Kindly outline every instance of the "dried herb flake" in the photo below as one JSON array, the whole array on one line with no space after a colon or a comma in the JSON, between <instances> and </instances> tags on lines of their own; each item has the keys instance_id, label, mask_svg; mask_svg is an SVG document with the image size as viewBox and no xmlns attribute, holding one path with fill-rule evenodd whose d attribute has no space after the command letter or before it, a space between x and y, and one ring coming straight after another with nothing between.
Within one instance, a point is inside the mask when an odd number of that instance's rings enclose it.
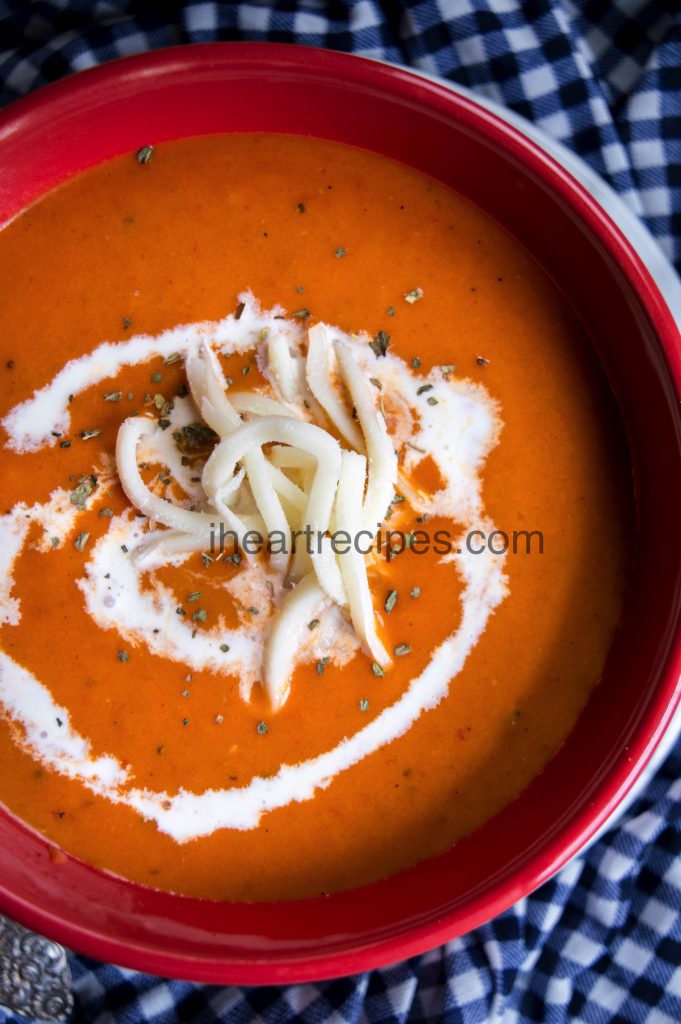
<instances>
[{"instance_id":1,"label":"dried herb flake","mask_svg":"<svg viewBox=\"0 0 681 1024\"><path fill-rule=\"evenodd\" d=\"M73 505L80 509L84 508L87 498L93 493L94 487L92 481L86 477L80 481L76 487L70 492L70 500Z\"/></svg>"},{"instance_id":2,"label":"dried herb flake","mask_svg":"<svg viewBox=\"0 0 681 1024\"><path fill-rule=\"evenodd\" d=\"M183 426L179 431L174 431L172 435L176 445L181 452L195 451L213 444L217 441L218 436L211 428L204 424L198 423Z\"/></svg>"},{"instance_id":3,"label":"dried herb flake","mask_svg":"<svg viewBox=\"0 0 681 1024\"><path fill-rule=\"evenodd\" d=\"M376 357L385 357L390 343L391 337L387 332L380 330L369 344Z\"/></svg>"},{"instance_id":4,"label":"dried herb flake","mask_svg":"<svg viewBox=\"0 0 681 1024\"><path fill-rule=\"evenodd\" d=\"M74 541L74 546L79 552L83 551L87 544L89 539L89 533L85 532L81 532Z\"/></svg>"}]
</instances>

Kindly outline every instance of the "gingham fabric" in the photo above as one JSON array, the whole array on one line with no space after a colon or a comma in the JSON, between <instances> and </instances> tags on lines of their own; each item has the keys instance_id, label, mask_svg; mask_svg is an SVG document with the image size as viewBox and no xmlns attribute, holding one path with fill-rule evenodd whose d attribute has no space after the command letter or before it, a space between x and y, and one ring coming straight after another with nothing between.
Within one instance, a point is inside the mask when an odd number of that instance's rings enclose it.
<instances>
[{"instance_id":1,"label":"gingham fabric","mask_svg":"<svg viewBox=\"0 0 681 1024\"><path fill-rule=\"evenodd\" d=\"M52 0L0 0L0 103L6 103L47 82L99 62L161 46L212 40L282 41L333 48L413 66L463 84L521 113L585 158L645 221L668 255L681 267L681 6L678 0L425 0L416 3L320 0L245 3ZM390 968L326 983L285 988L238 989L169 982L71 955L77 1022L113 1022L275 1024L434 1022L476 1024L487 1021L604 1024L681 1022L681 746L677 748L647 790L615 828L543 888L465 938ZM1 1024L14 1018L0 1010Z\"/></svg>"}]
</instances>

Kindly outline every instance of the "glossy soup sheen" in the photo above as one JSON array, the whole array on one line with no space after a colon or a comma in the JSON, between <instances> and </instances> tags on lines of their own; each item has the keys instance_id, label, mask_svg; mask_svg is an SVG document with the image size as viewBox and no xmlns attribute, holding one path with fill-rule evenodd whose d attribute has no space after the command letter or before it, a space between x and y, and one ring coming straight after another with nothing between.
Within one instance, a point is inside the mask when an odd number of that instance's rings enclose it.
<instances>
[{"instance_id":1,"label":"glossy soup sheen","mask_svg":"<svg viewBox=\"0 0 681 1024\"><path fill-rule=\"evenodd\" d=\"M602 671L619 615L625 581L630 498L625 448L610 397L580 322L534 260L492 220L457 194L405 166L338 144L286 136L238 135L192 139L159 146L146 166L126 155L85 173L52 193L0 232L0 415L53 378L66 361L100 344L188 322L222 318L235 308L238 293L249 287L266 309L277 303L350 331L389 332L392 350L408 361L418 356L425 374L434 364L456 364L457 374L482 382L500 405L504 428L483 473L485 507L500 529L542 531L544 545L506 557L510 591L439 707L422 715L407 733L339 776L313 799L269 813L250 831L225 830L179 845L131 809L111 804L74 781L46 770L16 745L8 720L0 715L0 800L57 848L143 884L197 896L254 900L305 897L364 884L438 853L480 825L523 790L563 742ZM111 752L134 770L136 785L170 791L238 785L329 749L395 700L458 621L456 564L408 551L393 562L391 584L401 596L382 624L391 647L406 641L413 649L383 678L375 678L363 654L342 669L302 664L296 671L289 700L274 717L257 692L244 704L234 679L194 672L135 647L120 661L121 637L99 629L83 610L83 595L74 582L88 557L70 539L46 559L27 548L15 570L22 622L0 630L1 647L47 685L97 752ZM155 359L73 399L70 444L21 455L0 449L4 507L44 500L55 487L69 488L114 446L117 427L149 391L171 397L184 381L183 367ZM210 575L237 572L235 565L205 566L194 555L182 568L161 570L179 600L200 589L209 620L226 611ZM94 507L77 526L96 539L107 528ZM103 503L120 512L127 501L117 485ZM118 387L135 400L104 403L102 394ZM224 369L236 378L247 359L231 357ZM407 304L403 294L422 287L423 300ZM95 427L102 433L84 441L77 432ZM386 595L373 595L380 612Z\"/></svg>"}]
</instances>

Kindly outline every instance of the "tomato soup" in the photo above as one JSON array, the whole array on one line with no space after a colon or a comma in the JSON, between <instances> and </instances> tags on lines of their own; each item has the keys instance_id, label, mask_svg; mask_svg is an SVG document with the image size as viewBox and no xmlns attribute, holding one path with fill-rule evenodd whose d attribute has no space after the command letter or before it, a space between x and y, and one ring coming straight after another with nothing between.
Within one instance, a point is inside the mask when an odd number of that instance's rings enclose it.
<instances>
[{"instance_id":1,"label":"tomato soup","mask_svg":"<svg viewBox=\"0 0 681 1024\"><path fill-rule=\"evenodd\" d=\"M116 158L64 184L0 230L0 351L3 505L0 526L0 800L59 851L148 886L205 898L263 900L314 896L369 883L445 850L515 799L560 747L600 677L620 614L626 576L632 502L624 436L584 326L532 256L477 206L417 171L359 149L308 138L238 133L177 141Z\"/></svg>"}]
</instances>

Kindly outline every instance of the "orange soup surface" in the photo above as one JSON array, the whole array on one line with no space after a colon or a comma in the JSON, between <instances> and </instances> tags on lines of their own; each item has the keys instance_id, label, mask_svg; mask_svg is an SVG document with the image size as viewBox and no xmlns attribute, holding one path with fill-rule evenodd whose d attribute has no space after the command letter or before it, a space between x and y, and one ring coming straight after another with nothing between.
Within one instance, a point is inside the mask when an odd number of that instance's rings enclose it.
<instances>
[{"instance_id":1,"label":"orange soup surface","mask_svg":"<svg viewBox=\"0 0 681 1024\"><path fill-rule=\"evenodd\" d=\"M308 897L366 884L441 852L486 821L519 794L561 746L602 673L622 606L631 502L623 437L583 325L533 258L494 221L453 191L408 167L351 147L307 138L255 134L197 138L156 146L146 163L131 153L88 171L48 195L0 231L0 353L3 501L0 536L0 801L59 850L143 884L203 898L258 900ZM240 529L269 537L271 528L320 527L320 549L247 552ZM361 527L369 550L351 556L329 545L344 526L352 544Z\"/></svg>"}]
</instances>

